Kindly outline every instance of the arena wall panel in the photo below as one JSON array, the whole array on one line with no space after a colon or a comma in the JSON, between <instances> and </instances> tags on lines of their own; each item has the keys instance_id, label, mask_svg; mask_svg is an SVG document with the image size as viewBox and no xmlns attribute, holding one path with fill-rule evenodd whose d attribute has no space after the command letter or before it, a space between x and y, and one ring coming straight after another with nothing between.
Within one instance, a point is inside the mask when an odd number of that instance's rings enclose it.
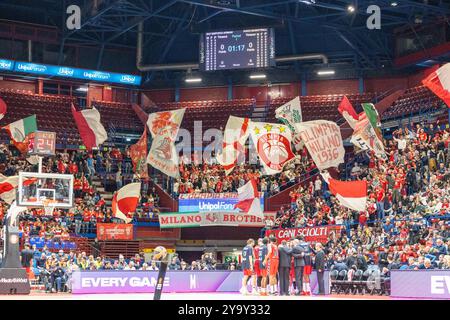
<instances>
[{"instance_id":1,"label":"arena wall panel","mask_svg":"<svg viewBox=\"0 0 450 320\"><path fill-rule=\"evenodd\" d=\"M151 100L157 104L157 103L168 102L174 102L175 95L173 89L167 89L163 90L157 90L145 91L144 94L145 95Z\"/></svg>"},{"instance_id":2,"label":"arena wall panel","mask_svg":"<svg viewBox=\"0 0 450 320\"><path fill-rule=\"evenodd\" d=\"M180 89L180 101L188 101L209 100L227 100L228 96L228 88L224 87L215 87L211 88L186 88Z\"/></svg>"},{"instance_id":3,"label":"arena wall panel","mask_svg":"<svg viewBox=\"0 0 450 320\"><path fill-rule=\"evenodd\" d=\"M408 86L408 79L403 77L397 77L393 78L386 78L366 79L364 82L365 92L383 92L391 90L395 90L406 89Z\"/></svg>"},{"instance_id":4,"label":"arena wall panel","mask_svg":"<svg viewBox=\"0 0 450 320\"><path fill-rule=\"evenodd\" d=\"M339 94L359 94L359 83L357 79L352 80L327 80L307 81L307 95L318 95Z\"/></svg>"},{"instance_id":5,"label":"arena wall panel","mask_svg":"<svg viewBox=\"0 0 450 320\"><path fill-rule=\"evenodd\" d=\"M37 92L36 91L36 83L34 82L27 82L7 80L1 80L0 83L0 89L4 89L21 90L30 91L33 93Z\"/></svg>"}]
</instances>

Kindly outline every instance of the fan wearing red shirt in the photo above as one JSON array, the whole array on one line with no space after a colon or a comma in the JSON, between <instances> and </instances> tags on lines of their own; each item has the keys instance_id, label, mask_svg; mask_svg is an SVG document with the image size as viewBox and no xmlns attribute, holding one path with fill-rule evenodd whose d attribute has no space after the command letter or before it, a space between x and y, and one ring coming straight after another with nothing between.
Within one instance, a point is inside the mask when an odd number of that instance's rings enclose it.
<instances>
[{"instance_id":1,"label":"fan wearing red shirt","mask_svg":"<svg viewBox=\"0 0 450 320\"><path fill-rule=\"evenodd\" d=\"M376 200L377 218L380 220L384 219L384 207L385 191L383 187L378 187L376 190Z\"/></svg>"}]
</instances>

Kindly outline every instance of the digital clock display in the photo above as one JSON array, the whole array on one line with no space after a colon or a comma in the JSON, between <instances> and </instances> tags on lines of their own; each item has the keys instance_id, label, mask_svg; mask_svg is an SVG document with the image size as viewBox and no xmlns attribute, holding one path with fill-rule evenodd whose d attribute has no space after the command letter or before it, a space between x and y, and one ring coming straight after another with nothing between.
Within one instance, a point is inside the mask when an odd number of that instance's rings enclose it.
<instances>
[{"instance_id":1,"label":"digital clock display","mask_svg":"<svg viewBox=\"0 0 450 320\"><path fill-rule=\"evenodd\" d=\"M264 68L275 65L274 33L273 29L265 28L255 29L233 31L226 31L205 33L200 36L200 71L210 71L232 69L243 69Z\"/></svg>"},{"instance_id":2,"label":"digital clock display","mask_svg":"<svg viewBox=\"0 0 450 320\"><path fill-rule=\"evenodd\" d=\"M33 138L30 139L29 148L29 154L44 156L51 156L55 155L56 137L56 132L36 131Z\"/></svg>"}]
</instances>

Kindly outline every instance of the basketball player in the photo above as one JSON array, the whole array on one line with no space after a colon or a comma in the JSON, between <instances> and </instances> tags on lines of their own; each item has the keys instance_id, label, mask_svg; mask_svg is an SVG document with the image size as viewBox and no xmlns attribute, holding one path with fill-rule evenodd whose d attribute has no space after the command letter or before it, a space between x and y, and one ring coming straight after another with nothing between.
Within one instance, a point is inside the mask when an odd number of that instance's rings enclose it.
<instances>
[{"instance_id":1,"label":"basketball player","mask_svg":"<svg viewBox=\"0 0 450 320\"><path fill-rule=\"evenodd\" d=\"M265 264L266 264L269 277L269 293L273 295L277 295L277 276L279 261L279 257L276 237L272 236L269 239L270 243L268 246L268 253L265 259L266 260Z\"/></svg>"},{"instance_id":2,"label":"basketball player","mask_svg":"<svg viewBox=\"0 0 450 320\"><path fill-rule=\"evenodd\" d=\"M262 243L259 248L259 263L261 275L261 286L260 295L263 296L267 296L267 274L268 276L267 269L266 258L268 254L268 247L269 239L266 237L262 239Z\"/></svg>"},{"instance_id":3,"label":"basketball player","mask_svg":"<svg viewBox=\"0 0 450 320\"><path fill-rule=\"evenodd\" d=\"M247 240L247 245L243 248L242 253L242 267L244 275L243 279L242 280L242 287L240 290L241 294L247 295L248 294L247 287L247 283L249 279L249 277L251 277L253 273L253 252L254 240L250 238L250 239Z\"/></svg>"},{"instance_id":4,"label":"basketball player","mask_svg":"<svg viewBox=\"0 0 450 320\"><path fill-rule=\"evenodd\" d=\"M304 241L304 237L302 236L301 235L299 246L303 248L304 256L303 255L304 260L303 279L303 289L301 295L307 295L307 296L311 295L310 278L310 276L312 272L312 260L310 243Z\"/></svg>"},{"instance_id":5,"label":"basketball player","mask_svg":"<svg viewBox=\"0 0 450 320\"><path fill-rule=\"evenodd\" d=\"M252 294L256 295L256 294L260 293L261 285L261 272L259 256L260 254L260 247L261 247L263 243L261 238L259 238L256 245L253 250L254 258L254 265L253 270L254 270L252 278L253 281L252 286Z\"/></svg>"}]
</instances>

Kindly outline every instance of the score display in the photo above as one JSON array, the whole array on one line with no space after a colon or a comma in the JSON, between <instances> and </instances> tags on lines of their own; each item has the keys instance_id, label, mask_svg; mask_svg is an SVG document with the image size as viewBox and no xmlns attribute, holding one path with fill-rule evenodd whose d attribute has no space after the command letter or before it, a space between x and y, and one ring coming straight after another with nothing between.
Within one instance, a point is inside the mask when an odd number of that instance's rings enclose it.
<instances>
[{"instance_id":1,"label":"score display","mask_svg":"<svg viewBox=\"0 0 450 320\"><path fill-rule=\"evenodd\" d=\"M212 32L201 34L200 39L200 71L209 71L233 69L243 69L264 68L275 65L274 30L271 28L262 28L260 29L254 29L231 31Z\"/></svg>"},{"instance_id":2,"label":"score display","mask_svg":"<svg viewBox=\"0 0 450 320\"><path fill-rule=\"evenodd\" d=\"M56 136L55 132L40 131L36 131L32 137L29 142L29 154L33 155L46 156L51 156L55 155Z\"/></svg>"}]
</instances>

